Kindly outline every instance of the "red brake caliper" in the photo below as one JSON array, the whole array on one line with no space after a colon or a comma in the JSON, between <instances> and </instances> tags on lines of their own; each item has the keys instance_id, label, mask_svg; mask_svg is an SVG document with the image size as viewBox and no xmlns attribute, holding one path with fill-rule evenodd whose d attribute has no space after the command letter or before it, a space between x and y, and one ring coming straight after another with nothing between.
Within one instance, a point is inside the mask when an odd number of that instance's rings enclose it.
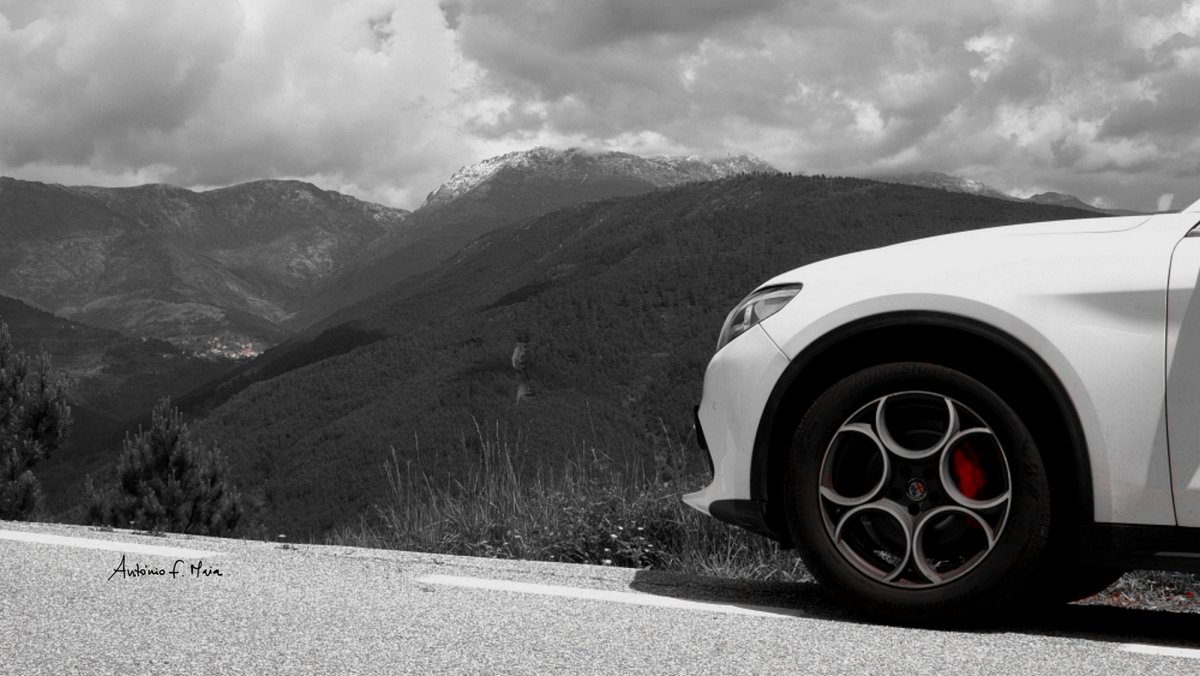
<instances>
[{"instance_id":1,"label":"red brake caliper","mask_svg":"<svg viewBox=\"0 0 1200 676\"><path fill-rule=\"evenodd\" d=\"M968 441L954 449L951 458L951 469L957 489L968 499L975 499L986 485L987 479L980 462L978 454Z\"/></svg>"}]
</instances>

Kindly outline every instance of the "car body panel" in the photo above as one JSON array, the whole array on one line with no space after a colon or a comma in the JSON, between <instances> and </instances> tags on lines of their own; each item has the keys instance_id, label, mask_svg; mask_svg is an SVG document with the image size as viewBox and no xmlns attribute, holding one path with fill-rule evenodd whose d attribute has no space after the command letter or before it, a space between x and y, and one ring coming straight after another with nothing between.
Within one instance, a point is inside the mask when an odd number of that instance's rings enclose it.
<instances>
[{"instance_id":1,"label":"car body panel","mask_svg":"<svg viewBox=\"0 0 1200 676\"><path fill-rule=\"evenodd\" d=\"M714 480L706 489L683 496L686 503L706 513L714 500L750 499L751 466L749 449L753 447L758 422L772 388L790 362L759 326L754 326L729 344L714 357L705 374L704 391L712 393L745 393L745 396L712 396L703 398L697 412L714 465Z\"/></svg>"},{"instance_id":2,"label":"car body panel","mask_svg":"<svg viewBox=\"0 0 1200 676\"><path fill-rule=\"evenodd\" d=\"M994 228L924 239L821 261L780 275L762 286L802 282L805 288L784 308L758 325L789 363L828 333L865 318L894 312L930 312L965 318L991 326L1021 342L1043 361L1063 385L1076 408L1091 460L1095 520L1108 523L1176 525L1166 414L1167 289L1172 253L1198 219L1193 213L1061 221ZM742 383L756 389L754 401L743 402L741 411L750 418L712 454L719 467L713 484L688 502L698 507L708 500L748 498L754 429L763 413L761 401L774 382ZM737 346L743 335L713 357L723 371L750 368L764 378L778 369L777 360ZM706 377L701 419L706 435L721 436L724 420L703 414L704 408L727 398L744 398L749 389L734 397ZM1176 460L1200 466L1193 453ZM1190 279L1177 281L1178 286L1195 285L1197 269ZM737 456L735 463L721 457L731 452ZM724 466L735 480L720 476ZM1183 479L1185 494L1193 476ZM757 362L772 361L770 370Z\"/></svg>"},{"instance_id":3,"label":"car body panel","mask_svg":"<svg viewBox=\"0 0 1200 676\"><path fill-rule=\"evenodd\" d=\"M1167 356L1167 413L1172 476L1177 521L1180 526L1200 527L1200 294L1196 293L1200 280L1200 234L1194 230L1177 245L1172 259L1168 303Z\"/></svg>"}]
</instances>

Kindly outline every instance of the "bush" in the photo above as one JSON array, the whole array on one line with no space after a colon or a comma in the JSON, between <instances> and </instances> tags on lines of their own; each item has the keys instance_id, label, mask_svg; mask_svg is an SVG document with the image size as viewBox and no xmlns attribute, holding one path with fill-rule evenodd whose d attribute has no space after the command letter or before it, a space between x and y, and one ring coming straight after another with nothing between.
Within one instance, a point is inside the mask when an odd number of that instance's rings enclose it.
<instances>
[{"instance_id":1,"label":"bush","mask_svg":"<svg viewBox=\"0 0 1200 676\"><path fill-rule=\"evenodd\" d=\"M65 443L71 420L64 386L52 369L48 355L43 350L35 361L13 348L7 324L0 320L0 519L23 520L35 517L40 512L43 499L39 483L32 472L32 467L58 450Z\"/></svg>"},{"instance_id":2,"label":"bush","mask_svg":"<svg viewBox=\"0 0 1200 676\"><path fill-rule=\"evenodd\" d=\"M173 532L212 535L227 535L234 531L243 513L237 494L225 478L226 465L215 446L209 447L193 437L181 414L164 398L153 411L151 427L125 439L117 465L117 486L106 494L98 494L88 479L89 519L94 524L125 526L156 532Z\"/></svg>"}]
</instances>

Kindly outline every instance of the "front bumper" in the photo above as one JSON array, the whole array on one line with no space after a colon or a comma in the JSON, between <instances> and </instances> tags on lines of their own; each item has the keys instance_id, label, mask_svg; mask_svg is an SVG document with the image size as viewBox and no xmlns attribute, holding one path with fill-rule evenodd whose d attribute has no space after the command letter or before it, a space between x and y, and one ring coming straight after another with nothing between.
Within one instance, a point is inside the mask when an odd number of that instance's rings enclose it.
<instances>
[{"instance_id":1,"label":"front bumper","mask_svg":"<svg viewBox=\"0 0 1200 676\"><path fill-rule=\"evenodd\" d=\"M728 344L713 357L705 373L702 399L697 411L697 436L705 440L713 468L713 481L702 490L682 496L685 503L698 510L738 525L746 526L744 516L730 520L731 510L720 504L728 501L751 502L752 467L755 437L770 393L788 365L788 359L760 326L755 326ZM743 516L746 509L740 506L733 511Z\"/></svg>"}]
</instances>

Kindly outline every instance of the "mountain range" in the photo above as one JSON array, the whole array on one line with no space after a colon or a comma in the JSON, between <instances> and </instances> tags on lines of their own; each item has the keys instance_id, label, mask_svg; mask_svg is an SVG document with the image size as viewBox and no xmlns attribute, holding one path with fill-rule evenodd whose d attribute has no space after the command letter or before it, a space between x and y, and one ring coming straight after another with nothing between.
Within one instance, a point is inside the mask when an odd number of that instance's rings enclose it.
<instances>
[{"instance_id":1,"label":"mountain range","mask_svg":"<svg viewBox=\"0 0 1200 676\"><path fill-rule=\"evenodd\" d=\"M132 188L70 187L0 178L0 236L7 244L0 252L0 293L57 315L132 336L164 339L190 352L225 358L252 356L343 306L433 267L479 235L516 220L592 199L640 193L666 186L753 171L775 171L758 159L744 156L707 160L696 158L641 158L627 153L539 149L497 157L460 171L435 192L416 213L373 204L302 182L265 180L200 193L168 185L148 185Z\"/></svg>"},{"instance_id":2,"label":"mountain range","mask_svg":"<svg viewBox=\"0 0 1200 676\"><path fill-rule=\"evenodd\" d=\"M1086 216L1090 212L863 180L759 174L688 184L644 194L599 200L559 210L486 234L423 276L339 312L340 322L315 335L283 344L210 389L193 410L205 414L197 429L229 451L235 474L249 486L253 515L269 531L310 539L357 523L390 494L383 470L386 461L419 468L438 481L451 481L471 455L480 452L482 437L509 448L518 472L560 472L568 458L595 453L616 468L646 467L670 445L692 444L690 414L723 317L740 297L771 275L815 259L928 235L999 224Z\"/></svg>"},{"instance_id":3,"label":"mountain range","mask_svg":"<svg viewBox=\"0 0 1200 676\"><path fill-rule=\"evenodd\" d=\"M413 212L374 205L295 181L262 181L201 193L165 186L118 189L76 188L0 179L0 234L14 244L0 254L0 314L28 346L40 341L80 386L75 442L40 471L54 510L68 515L86 473L101 476L120 448L120 438L161 394L173 394L205 437L219 441L252 505L252 523L313 538L361 518L386 493L381 464L392 457L449 478L480 432L509 438L528 468L554 468L567 452L602 452L617 466L630 466L690 434L689 412L720 321L731 304L763 278L815 258L963 228L1084 215L1076 209L989 193L949 176L933 189L865 180L791 177L748 155L708 160L538 149L501 156L458 171ZM521 348L526 368L515 374L512 354ZM256 357L233 363L219 359L241 352Z\"/></svg>"},{"instance_id":4,"label":"mountain range","mask_svg":"<svg viewBox=\"0 0 1200 676\"><path fill-rule=\"evenodd\" d=\"M541 146L528 151L517 151L495 157L461 169L428 196L422 208L434 208L448 204L472 193L484 198L493 190L503 190L503 183L494 179L505 172L552 177L557 182L566 183L602 185L606 182L619 182L629 184L635 192L644 192L647 185L654 188L667 187L694 181L708 181L747 173L778 173L774 167L752 155L740 155L709 159L693 156L656 156L647 158L620 152L594 153L575 148L559 151ZM544 208L545 204L523 200L521 210ZM626 191L609 189L597 191L613 197Z\"/></svg>"},{"instance_id":5,"label":"mountain range","mask_svg":"<svg viewBox=\"0 0 1200 676\"><path fill-rule=\"evenodd\" d=\"M0 293L61 317L139 337L163 339L190 353L225 359L251 357L341 310L427 271L485 233L553 210L597 199L635 195L662 188L744 174L777 173L769 164L749 155L714 158L657 156L646 158L626 153L537 148L503 155L461 169L430 194L415 212L372 204L302 182L265 180L200 193L163 184L124 188L70 187L0 178L0 235L7 244L0 252ZM892 176L884 180L1002 199L1016 199L978 181L932 172ZM1043 193L1025 201L1111 213L1060 193Z\"/></svg>"},{"instance_id":6,"label":"mountain range","mask_svg":"<svg viewBox=\"0 0 1200 676\"><path fill-rule=\"evenodd\" d=\"M310 325L351 304L393 288L405 286L411 277L428 271L483 234L545 213L597 199L636 195L668 187L745 173L776 173L775 169L755 156L743 155L709 159L694 156L645 158L622 152L593 152L575 148L564 150L536 148L529 150L505 154L459 170L439 188L429 194L422 206L412 213L411 225L419 235L368 251L358 266L325 293L313 299L309 311L301 314L301 325Z\"/></svg>"},{"instance_id":7,"label":"mountain range","mask_svg":"<svg viewBox=\"0 0 1200 676\"><path fill-rule=\"evenodd\" d=\"M403 235L410 214L294 181L261 181L199 193L165 184L128 188L73 187L0 179L0 236L7 244L0 251L0 293L63 317L137 337L165 339L192 352L226 355L254 354L288 334L286 326L305 302L354 262L363 248Z\"/></svg>"},{"instance_id":8,"label":"mountain range","mask_svg":"<svg viewBox=\"0 0 1200 676\"><path fill-rule=\"evenodd\" d=\"M230 370L230 359L246 360L280 341L297 340L302 348L286 351L289 358L319 359L372 339L332 319L316 327L323 341L315 341L303 328L348 304L429 270L482 233L559 207L616 195L632 195L675 184L701 181L742 171L775 171L756 158L640 158L629 154L537 149L490 160L486 174L466 168L430 196L429 203L415 213L372 204L296 181L259 181L201 193L161 184L119 189L71 187L0 178L0 235L8 244L0 253L0 318L11 324L19 347L32 351L43 345L72 383L76 426L69 447L41 467L54 509L68 510L84 474L100 472L120 446L122 432L134 428L158 397L168 394L177 397ZM255 362L250 379L260 377L259 360Z\"/></svg>"}]
</instances>

